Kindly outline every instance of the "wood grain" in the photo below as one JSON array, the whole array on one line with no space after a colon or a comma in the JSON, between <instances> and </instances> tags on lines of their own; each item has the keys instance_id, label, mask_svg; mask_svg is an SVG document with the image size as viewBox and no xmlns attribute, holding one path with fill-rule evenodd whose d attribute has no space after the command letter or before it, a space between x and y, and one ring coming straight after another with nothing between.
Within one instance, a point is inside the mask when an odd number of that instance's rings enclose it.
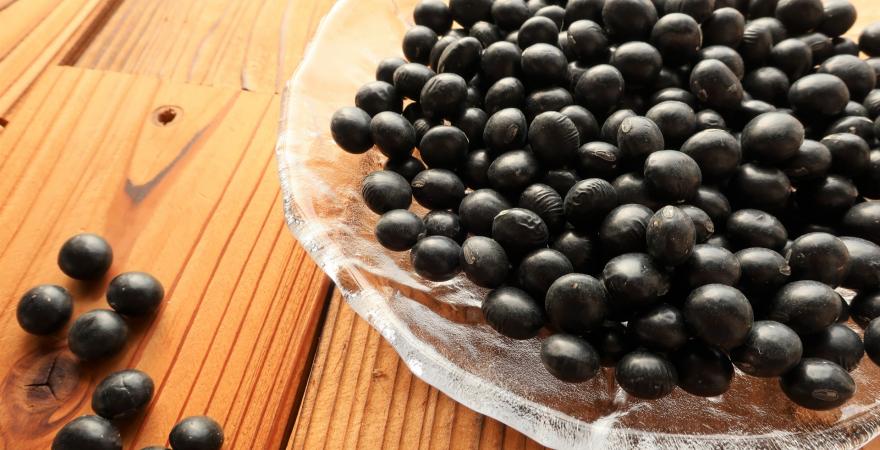
<instances>
[{"instance_id":1,"label":"wood grain","mask_svg":"<svg viewBox=\"0 0 880 450\"><path fill-rule=\"evenodd\" d=\"M304 449L536 449L543 448L511 428L462 406L414 376L389 344L373 329L350 309L340 295L335 294L329 308L305 396L287 450Z\"/></svg>"},{"instance_id":2,"label":"wood grain","mask_svg":"<svg viewBox=\"0 0 880 450\"><path fill-rule=\"evenodd\" d=\"M302 57L308 38L312 35L320 20L333 4L335 0L212 0L190 1L168 0L125 0L116 13L98 33L74 65L84 67L155 76L171 80L210 86L229 86L257 92L279 92Z\"/></svg>"},{"instance_id":3,"label":"wood grain","mask_svg":"<svg viewBox=\"0 0 880 450\"><path fill-rule=\"evenodd\" d=\"M44 70L58 62L72 45L79 39L102 12L111 10L115 0L1 0L0 5L0 75L0 117L9 111L18 99Z\"/></svg>"},{"instance_id":4,"label":"wood grain","mask_svg":"<svg viewBox=\"0 0 880 450\"><path fill-rule=\"evenodd\" d=\"M293 241L283 221L273 149L280 105L276 95L243 92L238 89L185 85L156 79L69 67L48 69L23 102L0 137L0 194L0 318L0 344L5 350L0 358L0 448L46 448L58 428L69 419L89 411L89 397L96 382L110 370L132 367L151 373L156 383L156 397L145 414L124 430L126 448L164 443L169 430L182 416L207 413L222 423L228 435L228 448L277 448L283 443L308 365L308 357L329 286L325 276ZM42 340L25 334L15 324L14 309L19 294L38 282L64 284L76 297L75 314L107 306L102 294L109 276L128 270L149 271L164 283L168 297L154 319L130 323L132 333L124 353L104 364L81 364L65 349L64 334ZM55 262L58 248L68 236L86 230L104 234L114 247L115 260L108 278L89 286L63 277ZM178 112L173 121L163 125L155 115L173 106Z\"/></svg>"}]
</instances>

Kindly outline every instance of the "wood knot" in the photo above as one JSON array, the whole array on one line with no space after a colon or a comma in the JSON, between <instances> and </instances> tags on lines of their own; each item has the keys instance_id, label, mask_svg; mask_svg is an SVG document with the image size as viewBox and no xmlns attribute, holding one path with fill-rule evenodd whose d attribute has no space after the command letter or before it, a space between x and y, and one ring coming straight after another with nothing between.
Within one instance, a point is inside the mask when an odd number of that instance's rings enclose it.
<instances>
[{"instance_id":1,"label":"wood knot","mask_svg":"<svg viewBox=\"0 0 880 450\"><path fill-rule=\"evenodd\" d=\"M162 127L168 126L174 122L176 118L182 114L182 109L177 106L166 105L158 108L152 113L152 120L155 125Z\"/></svg>"},{"instance_id":2,"label":"wood knot","mask_svg":"<svg viewBox=\"0 0 880 450\"><path fill-rule=\"evenodd\" d=\"M21 432L24 439L53 430L76 415L88 395L88 383L82 379L77 360L62 348L57 348L52 350L38 349L16 361L8 375L3 381L0 394L4 400L0 405L0 422L3 428L12 433Z\"/></svg>"}]
</instances>

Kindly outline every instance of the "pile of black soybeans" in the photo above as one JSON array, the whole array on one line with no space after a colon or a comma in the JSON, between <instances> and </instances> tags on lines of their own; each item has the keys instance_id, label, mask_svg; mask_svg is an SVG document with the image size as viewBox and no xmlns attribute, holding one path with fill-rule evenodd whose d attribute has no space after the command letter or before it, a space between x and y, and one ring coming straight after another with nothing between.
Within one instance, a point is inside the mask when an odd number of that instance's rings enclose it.
<instances>
[{"instance_id":1,"label":"pile of black soybeans","mask_svg":"<svg viewBox=\"0 0 880 450\"><path fill-rule=\"evenodd\" d=\"M136 320L147 318L157 311L165 294L162 284L152 275L142 272L126 272L116 276L110 281L106 294L108 304L113 309L95 309L80 315L69 329L67 337L68 348L84 365L108 360L122 351L128 339L128 327L125 319ZM123 442L119 427L142 413L153 399L155 384L147 373L133 368L112 372L96 386L91 399L91 406L96 415L82 415L65 424L54 437L51 446L51 450L122 450ZM17 320L24 331L37 336L47 336L58 333L68 324L73 312L73 297L67 289L59 285L43 284L30 289L20 298L16 311ZM93 233L81 233L70 238L61 246L57 261L63 273L73 279L96 286L103 279L113 263L113 251L106 239ZM190 416L177 423L169 434L169 441L174 450L217 450L222 447L224 438L222 427L208 416ZM150 446L141 450L166 450L166 447Z\"/></svg>"},{"instance_id":2,"label":"pile of black soybeans","mask_svg":"<svg viewBox=\"0 0 880 450\"><path fill-rule=\"evenodd\" d=\"M614 366L617 383L632 396L654 400L670 393L676 385L697 396L717 396L728 390L736 367L751 377L779 377L782 390L794 403L810 409L832 409L845 403L856 391L851 372L865 354L880 362L880 203L880 156L876 138L880 137L880 58L859 59L859 51L880 57L880 23L866 27L857 44L842 35L856 22L856 9L846 0L604 0L449 0L422 0L414 10L415 24L403 37L404 58L382 60L373 81L358 89L354 107L341 108L332 118L331 132L338 145L350 153L363 153L374 146L388 158L385 169L363 179L362 198L380 216L375 233L380 244L394 251L410 251L413 270L429 281L447 281L461 271L477 285L492 289L481 304L485 319L496 331L515 340L542 336L541 359L548 372L569 383L590 380L602 366ZM846 287L858 293L850 306L834 289ZM865 329L865 341L844 323L850 316ZM431 212L421 218L409 211L412 198Z\"/></svg>"}]
</instances>

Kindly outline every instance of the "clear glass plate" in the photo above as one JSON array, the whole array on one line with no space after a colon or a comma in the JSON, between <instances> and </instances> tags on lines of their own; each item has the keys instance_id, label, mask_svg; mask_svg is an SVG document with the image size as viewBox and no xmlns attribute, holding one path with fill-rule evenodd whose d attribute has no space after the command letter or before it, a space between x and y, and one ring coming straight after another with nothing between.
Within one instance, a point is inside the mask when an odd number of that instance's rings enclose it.
<instances>
[{"instance_id":1,"label":"clear glass plate","mask_svg":"<svg viewBox=\"0 0 880 450\"><path fill-rule=\"evenodd\" d=\"M340 0L325 18L285 93L277 152L287 224L302 244L339 287L350 305L391 343L415 375L471 409L492 417L553 448L857 448L877 436L880 422L880 370L866 359L853 374L858 386L856 396L842 409L818 413L796 407L782 395L776 380L757 379L738 374L730 391L721 397L706 399L689 395L680 389L660 401L643 401L628 397L613 381L613 371L606 369L590 382L568 385L550 376L540 364L538 339L515 341L499 335L484 323L478 306L485 292L461 276L444 283L427 282L412 273L407 254L390 252L376 243L372 230L378 217L364 206L359 195L360 182L367 173L382 168L383 158L375 151L355 156L341 151L330 138L329 121L335 109L352 104L358 86L373 79L376 65L384 57L399 56L402 35L412 23L411 12L416 0ZM414 203L416 213L425 213Z\"/></svg>"}]
</instances>

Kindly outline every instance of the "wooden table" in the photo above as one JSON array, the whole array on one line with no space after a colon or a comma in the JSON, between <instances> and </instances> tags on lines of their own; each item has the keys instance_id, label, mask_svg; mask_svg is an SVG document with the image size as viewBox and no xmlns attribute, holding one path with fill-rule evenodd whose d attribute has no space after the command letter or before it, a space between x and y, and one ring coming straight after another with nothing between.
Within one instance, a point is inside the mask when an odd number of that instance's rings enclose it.
<instances>
[{"instance_id":1,"label":"wooden table","mask_svg":"<svg viewBox=\"0 0 880 450\"><path fill-rule=\"evenodd\" d=\"M465 408L414 377L389 346L345 305L326 279L288 233L283 222L273 150L279 112L279 91L295 68L311 35L333 0L0 0L0 235L0 369L0 449L47 448L55 432L69 419L89 412L91 390L108 371L131 367L149 372L156 381L156 398L146 412L122 429L127 449L165 443L169 429L183 416L208 413L224 425L229 449L316 448L520 449L540 447L517 432ZM75 314L107 306L102 292L111 276L131 269L152 272L164 283L168 297L156 318L131 323L132 332L124 354L99 365L80 365L66 349L64 335L37 339L19 330L13 314L20 293L38 283L65 285L76 297ZM85 230L104 234L114 246L115 260L108 278L89 285L64 278L55 262L58 248L68 236ZM861 0L863 22L880 14L869 0Z\"/></svg>"}]
</instances>

